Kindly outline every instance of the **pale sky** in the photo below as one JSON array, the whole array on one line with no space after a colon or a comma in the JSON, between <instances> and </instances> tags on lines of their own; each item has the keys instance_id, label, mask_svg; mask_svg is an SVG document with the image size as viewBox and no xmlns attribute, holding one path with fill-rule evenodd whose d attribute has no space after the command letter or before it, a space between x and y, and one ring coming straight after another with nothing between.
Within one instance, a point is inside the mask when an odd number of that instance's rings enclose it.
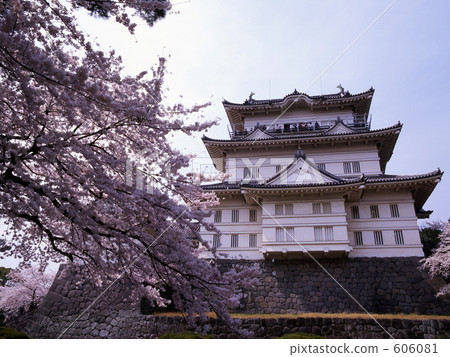
<instances>
[{"instance_id":1,"label":"pale sky","mask_svg":"<svg viewBox=\"0 0 450 357\"><path fill-rule=\"evenodd\" d=\"M353 94L375 87L375 93L371 108L373 129L387 127L401 121L404 126L386 171L389 174L420 174L432 171L438 167L447 172L423 208L434 210L431 219L447 220L450 216L447 201L450 197L450 170L448 128L449 115L446 106L450 92L450 40L450 2L446 0L397 0L379 20L364 33L365 29L391 4L393 0L322 0L260 1L218 0L174 0L173 13L150 28L142 23L133 36L111 20L96 19L80 13L80 25L100 42L102 49L115 48L123 57L128 74L140 73L156 63L159 55L171 55L166 65L170 73L166 80L168 102L177 101L181 95L185 104L201 103L212 100L212 104L204 113L209 119L220 118L220 125L209 130L207 135L215 138L228 136L226 115L221 102L223 98L235 102L242 102L254 91L254 99L281 98L295 89L312 95L338 93L338 83ZM195 138L186 138L177 144L180 148L204 158L208 157L199 135ZM328 69L343 51L360 35L359 39Z\"/></svg>"}]
</instances>

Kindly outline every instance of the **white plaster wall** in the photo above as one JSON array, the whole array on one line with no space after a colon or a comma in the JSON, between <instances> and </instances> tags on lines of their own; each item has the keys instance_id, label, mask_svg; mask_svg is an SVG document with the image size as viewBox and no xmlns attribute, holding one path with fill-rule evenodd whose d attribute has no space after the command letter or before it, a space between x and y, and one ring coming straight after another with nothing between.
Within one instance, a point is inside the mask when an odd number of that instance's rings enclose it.
<instances>
[{"instance_id":1,"label":"white plaster wall","mask_svg":"<svg viewBox=\"0 0 450 357\"><path fill-rule=\"evenodd\" d=\"M389 257L387 256L423 256L422 244L421 244L417 219L414 208L414 202L410 192L405 190L398 191L392 190L384 190L379 192L373 191L369 191L365 192L362 199L358 202L350 202L346 204L347 215L348 219L349 240L353 247L353 251L349 254L356 257L367 256ZM380 246L375 245L373 231L382 230L384 244ZM403 231L404 245L396 245L394 237L394 230ZM364 246L356 246L354 240L354 231L362 231ZM359 205L360 219L351 219L351 206ZM380 218L371 218L370 211L370 205L378 205ZM399 211L399 217L391 217L390 204L397 204Z\"/></svg>"},{"instance_id":2,"label":"white plaster wall","mask_svg":"<svg viewBox=\"0 0 450 357\"><path fill-rule=\"evenodd\" d=\"M379 162L378 151L375 145L354 145L350 146L346 145L322 146L315 148L311 145L304 145L302 148L308 159L315 163L325 163L327 171L342 177L359 175L363 173L367 175L376 175L382 173ZM228 181L241 181L244 177L244 167L256 166L260 168L260 178L265 180L276 174L276 165L287 165L293 161L299 145L286 145L286 147L271 148L267 149L254 148L230 150L227 155L226 162L226 170L229 175ZM356 161L360 163L360 173L344 174L343 162L352 162Z\"/></svg>"}]
</instances>

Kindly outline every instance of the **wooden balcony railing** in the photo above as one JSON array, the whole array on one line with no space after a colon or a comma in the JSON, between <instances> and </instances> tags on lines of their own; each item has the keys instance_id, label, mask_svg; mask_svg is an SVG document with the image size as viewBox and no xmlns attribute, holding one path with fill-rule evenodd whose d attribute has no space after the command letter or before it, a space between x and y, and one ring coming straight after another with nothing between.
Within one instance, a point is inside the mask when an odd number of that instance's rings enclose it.
<instances>
[{"instance_id":1,"label":"wooden balcony railing","mask_svg":"<svg viewBox=\"0 0 450 357\"><path fill-rule=\"evenodd\" d=\"M351 118L343 118L337 117L334 124L323 125L317 120L316 122L313 117L308 121L302 120L297 122L293 121L289 123L284 123L282 124L269 122L269 124L261 123L251 127L244 124L234 125L229 132L231 139L247 136L255 130L259 129L271 135L280 136L300 134L316 133L324 131L335 125L339 121L351 128L357 130L370 130L371 120L371 114L369 115L355 115ZM328 124L331 120L327 120Z\"/></svg>"}]
</instances>

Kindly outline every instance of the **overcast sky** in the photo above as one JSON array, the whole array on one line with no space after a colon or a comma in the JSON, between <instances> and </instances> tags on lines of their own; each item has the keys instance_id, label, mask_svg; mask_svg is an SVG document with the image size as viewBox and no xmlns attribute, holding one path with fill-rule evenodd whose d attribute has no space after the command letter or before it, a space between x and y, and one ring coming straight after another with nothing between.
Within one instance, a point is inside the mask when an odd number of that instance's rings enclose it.
<instances>
[{"instance_id":1,"label":"overcast sky","mask_svg":"<svg viewBox=\"0 0 450 357\"><path fill-rule=\"evenodd\" d=\"M191 104L212 101L212 105L204 112L207 118L221 118L220 125L209 130L207 136L227 138L227 119L221 102L223 98L236 102L242 102L254 91L254 99L279 98L295 90L313 95L339 92L336 87L339 83L353 94L375 87L375 93L372 103L372 129L387 127L401 121L404 126L386 173L391 174L418 174L430 172L439 167L447 173L423 208L434 210L432 219L448 220L450 213L448 203L450 190L449 149L449 113L447 107L450 91L450 40L450 2L446 0L398 0L365 32L368 26L392 4L392 0L356 1L307 0L287 1L202 0L174 1L173 13L150 28L146 24L139 25L134 37L111 20L94 19L80 12L80 24L92 37L96 37L104 50L115 48L123 57L128 74L137 73L155 64L159 55L170 55L167 66L170 73L167 78L168 101L177 101L182 94L184 103ZM179 147L204 158L207 154L199 136L176 142ZM345 49L358 37L357 41L341 56Z\"/></svg>"}]
</instances>

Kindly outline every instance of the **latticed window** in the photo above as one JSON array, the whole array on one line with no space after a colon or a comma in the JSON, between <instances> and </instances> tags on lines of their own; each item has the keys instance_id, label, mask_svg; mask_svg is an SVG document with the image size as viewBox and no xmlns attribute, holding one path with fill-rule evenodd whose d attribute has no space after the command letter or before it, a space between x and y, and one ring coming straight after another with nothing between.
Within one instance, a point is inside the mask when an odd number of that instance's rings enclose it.
<instances>
[{"instance_id":1,"label":"latticed window","mask_svg":"<svg viewBox=\"0 0 450 357\"><path fill-rule=\"evenodd\" d=\"M345 162L344 161L343 166L344 173L352 173L351 168L351 163L349 162Z\"/></svg>"},{"instance_id":2,"label":"latticed window","mask_svg":"<svg viewBox=\"0 0 450 357\"><path fill-rule=\"evenodd\" d=\"M359 219L360 217L359 206L351 206L351 215L352 219Z\"/></svg>"},{"instance_id":3,"label":"latticed window","mask_svg":"<svg viewBox=\"0 0 450 357\"><path fill-rule=\"evenodd\" d=\"M231 247L234 248L239 247L239 235L237 234L231 234Z\"/></svg>"},{"instance_id":4,"label":"latticed window","mask_svg":"<svg viewBox=\"0 0 450 357\"><path fill-rule=\"evenodd\" d=\"M213 236L213 247L217 247L216 248L221 246L221 239L220 235L217 234Z\"/></svg>"},{"instance_id":5,"label":"latticed window","mask_svg":"<svg viewBox=\"0 0 450 357\"><path fill-rule=\"evenodd\" d=\"M276 230L276 241L279 242L283 242L284 240L284 229L280 227L277 227Z\"/></svg>"},{"instance_id":6,"label":"latticed window","mask_svg":"<svg viewBox=\"0 0 450 357\"><path fill-rule=\"evenodd\" d=\"M390 207L391 217L398 217L400 216L399 213L398 205L396 204L391 204Z\"/></svg>"},{"instance_id":7,"label":"latticed window","mask_svg":"<svg viewBox=\"0 0 450 357\"><path fill-rule=\"evenodd\" d=\"M379 218L379 212L378 205L372 205L370 206L371 218Z\"/></svg>"},{"instance_id":8,"label":"latticed window","mask_svg":"<svg viewBox=\"0 0 450 357\"><path fill-rule=\"evenodd\" d=\"M216 211L215 210L214 219L214 223L221 223L222 221L222 211L220 210Z\"/></svg>"},{"instance_id":9,"label":"latticed window","mask_svg":"<svg viewBox=\"0 0 450 357\"><path fill-rule=\"evenodd\" d=\"M285 215L292 215L294 214L293 209L293 204L286 204L285 207Z\"/></svg>"},{"instance_id":10,"label":"latticed window","mask_svg":"<svg viewBox=\"0 0 450 357\"><path fill-rule=\"evenodd\" d=\"M295 227L286 227L286 241L295 241L294 228Z\"/></svg>"},{"instance_id":11,"label":"latticed window","mask_svg":"<svg viewBox=\"0 0 450 357\"><path fill-rule=\"evenodd\" d=\"M322 203L314 203L312 204L313 208L313 214L330 214L331 212L331 203L329 202L324 202Z\"/></svg>"},{"instance_id":12,"label":"latticed window","mask_svg":"<svg viewBox=\"0 0 450 357\"><path fill-rule=\"evenodd\" d=\"M403 232L400 230L394 232L395 243L398 245L404 245L404 243Z\"/></svg>"},{"instance_id":13,"label":"latticed window","mask_svg":"<svg viewBox=\"0 0 450 357\"><path fill-rule=\"evenodd\" d=\"M232 222L235 223L239 222L239 210L232 210Z\"/></svg>"},{"instance_id":14,"label":"latticed window","mask_svg":"<svg viewBox=\"0 0 450 357\"><path fill-rule=\"evenodd\" d=\"M276 165L276 173L278 173L282 170L282 166L280 165Z\"/></svg>"},{"instance_id":15,"label":"latticed window","mask_svg":"<svg viewBox=\"0 0 450 357\"><path fill-rule=\"evenodd\" d=\"M275 205L275 215L283 215L283 205L279 204Z\"/></svg>"},{"instance_id":16,"label":"latticed window","mask_svg":"<svg viewBox=\"0 0 450 357\"><path fill-rule=\"evenodd\" d=\"M257 211L255 209L251 209L250 211L249 209L249 222L256 222L257 220Z\"/></svg>"},{"instance_id":17,"label":"latticed window","mask_svg":"<svg viewBox=\"0 0 450 357\"><path fill-rule=\"evenodd\" d=\"M325 203L322 203L323 213L324 214L331 214L331 203L327 202L323 202Z\"/></svg>"},{"instance_id":18,"label":"latticed window","mask_svg":"<svg viewBox=\"0 0 450 357\"><path fill-rule=\"evenodd\" d=\"M244 178L259 178L259 167L244 167Z\"/></svg>"},{"instance_id":19,"label":"latticed window","mask_svg":"<svg viewBox=\"0 0 450 357\"><path fill-rule=\"evenodd\" d=\"M314 240L317 241L323 241L322 228L323 227L314 227Z\"/></svg>"},{"instance_id":20,"label":"latticed window","mask_svg":"<svg viewBox=\"0 0 450 357\"><path fill-rule=\"evenodd\" d=\"M322 170L326 170L326 164L324 163L317 163L317 167Z\"/></svg>"},{"instance_id":21,"label":"latticed window","mask_svg":"<svg viewBox=\"0 0 450 357\"><path fill-rule=\"evenodd\" d=\"M249 234L249 247L256 247L257 245L257 234Z\"/></svg>"},{"instance_id":22,"label":"latticed window","mask_svg":"<svg viewBox=\"0 0 450 357\"><path fill-rule=\"evenodd\" d=\"M321 212L321 210L320 203L314 203L312 204L313 210L313 214L320 214Z\"/></svg>"},{"instance_id":23,"label":"latticed window","mask_svg":"<svg viewBox=\"0 0 450 357\"><path fill-rule=\"evenodd\" d=\"M382 231L375 231L373 232L374 236L374 241L375 245L382 245L384 244L383 239Z\"/></svg>"},{"instance_id":24,"label":"latticed window","mask_svg":"<svg viewBox=\"0 0 450 357\"><path fill-rule=\"evenodd\" d=\"M360 231L355 231L354 234L354 238L355 244L356 246L360 246L364 245L363 243L363 239L362 232Z\"/></svg>"},{"instance_id":25,"label":"latticed window","mask_svg":"<svg viewBox=\"0 0 450 357\"><path fill-rule=\"evenodd\" d=\"M344 173L348 174L351 173L360 173L361 171L360 166L360 162L354 161L356 162L343 162L343 167Z\"/></svg>"},{"instance_id":26,"label":"latticed window","mask_svg":"<svg viewBox=\"0 0 450 357\"><path fill-rule=\"evenodd\" d=\"M325 226L327 227L324 227L324 236L326 241L332 241L334 240L333 233L333 227L329 226Z\"/></svg>"}]
</instances>

